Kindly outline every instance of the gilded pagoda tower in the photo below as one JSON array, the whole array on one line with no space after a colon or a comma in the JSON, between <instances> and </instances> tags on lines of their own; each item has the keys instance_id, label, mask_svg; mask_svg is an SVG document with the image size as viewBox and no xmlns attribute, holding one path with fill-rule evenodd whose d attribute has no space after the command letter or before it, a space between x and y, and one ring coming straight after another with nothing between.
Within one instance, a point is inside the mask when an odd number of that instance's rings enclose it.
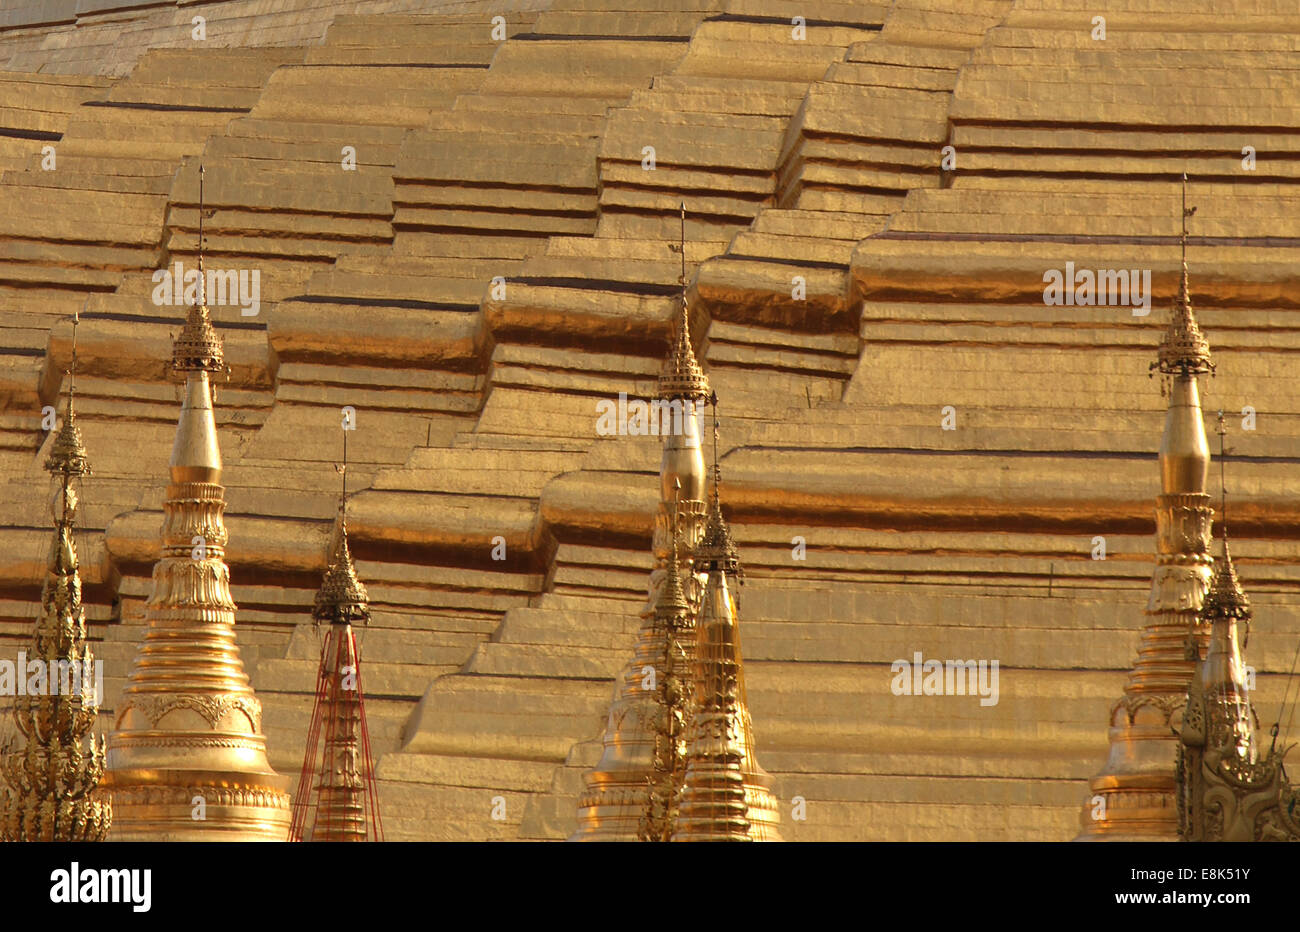
<instances>
[{"instance_id":1,"label":"gilded pagoda tower","mask_svg":"<svg viewBox=\"0 0 1300 932\"><path fill-rule=\"evenodd\" d=\"M105 761L104 738L91 736L103 697L98 694L97 662L86 642L86 628L77 555L73 534L78 498L73 482L91 473L75 413L75 371L76 323L73 319L73 358L66 415L45 463L56 485L52 502L54 533L47 573L41 593L41 607L25 657L43 665L47 690L42 694L22 693L15 697L13 715L18 734L9 738L0 754L0 769L5 781L0 794L0 841L86 842L104 840L113 815L108 794L99 788ZM21 664L17 676L28 675Z\"/></svg>"},{"instance_id":2,"label":"gilded pagoda tower","mask_svg":"<svg viewBox=\"0 0 1300 932\"><path fill-rule=\"evenodd\" d=\"M345 842L383 841L373 761L364 706L359 651L353 625L369 623L368 591L358 578L348 544L346 520L346 456L345 452L345 485L335 536L322 586L316 594L313 617L316 627L325 626L314 703L302 773L295 794L290 839L294 841ZM315 816L308 825L309 813Z\"/></svg>"},{"instance_id":3,"label":"gilded pagoda tower","mask_svg":"<svg viewBox=\"0 0 1300 932\"><path fill-rule=\"evenodd\" d=\"M691 341L683 273L683 294L673 339L658 382L655 408L662 438L660 500L652 537L656 566L651 575L635 653L620 675L618 692L608 715L602 758L587 779L587 790L579 800L578 827L569 840L634 841L641 837L651 784L655 781L656 723L661 713L663 671L657 667L667 655L666 624L656 619L666 581L674 576L687 604L687 631L683 633L683 664L689 667L693 654L693 615L699 600L700 581L695 576L690 555L703 532L706 508L706 472L700 440L700 416L703 402L709 395L709 382L697 362Z\"/></svg>"},{"instance_id":4,"label":"gilded pagoda tower","mask_svg":"<svg viewBox=\"0 0 1300 932\"><path fill-rule=\"evenodd\" d=\"M1090 783L1091 792L1083 807L1081 840L1177 840L1178 834L1174 781L1177 738L1171 722L1185 703L1194 665L1185 650L1190 636L1198 654L1203 654L1209 631L1199 615L1212 573L1210 549L1212 509L1206 490L1209 454L1199 394L1199 377L1214 370L1209 347L1197 323L1190 303L1186 254L1186 180L1184 176L1184 195L1181 280L1172 318L1151 368L1167 382L1169 401L1159 456L1161 491L1156 503L1156 562L1137 659L1121 699L1112 708L1110 720L1110 754L1103 770Z\"/></svg>"},{"instance_id":5,"label":"gilded pagoda tower","mask_svg":"<svg viewBox=\"0 0 1300 932\"><path fill-rule=\"evenodd\" d=\"M707 527L695 553L695 568L707 574L696 625L695 667L681 793L672 841L779 841L779 815L769 789L770 777L757 765L752 723L747 700L739 632L739 612L735 592L742 579L738 551L720 506L720 470L717 453L718 429L715 394L713 483Z\"/></svg>"},{"instance_id":6,"label":"gilded pagoda tower","mask_svg":"<svg viewBox=\"0 0 1300 932\"><path fill-rule=\"evenodd\" d=\"M685 209L682 205L681 294L676 325L660 375L653 407L662 441L659 504L655 520L652 545L655 558L634 655L619 676L617 693L608 715L602 757L587 779L586 791L579 800L577 828L568 840L633 841L645 836L647 813L654 807L650 788L663 778L656 775L657 728L662 719L664 694L657 665L668 657L667 626L655 617L666 609L660 605L666 579L677 576L689 609L688 630L682 633L682 662L688 672L693 669L695 646L694 626L704 581L694 566L693 552L703 534L707 518L706 471L701 444L701 413L710 392L709 383L696 358L690 334L685 252ZM775 820L776 801L765 791L757 795L758 821Z\"/></svg>"},{"instance_id":7,"label":"gilded pagoda tower","mask_svg":"<svg viewBox=\"0 0 1300 932\"><path fill-rule=\"evenodd\" d=\"M146 605L147 633L138 649L108 743L107 785L112 791L114 817L110 840L221 841L286 841L290 818L288 780L271 770L261 729L261 708L240 659L235 630L235 611L224 554L228 536L223 521L225 503L210 376L224 370L223 350L201 291L174 343L172 369L185 378L184 399L173 444L161 535L161 555L153 571L152 593Z\"/></svg>"}]
</instances>

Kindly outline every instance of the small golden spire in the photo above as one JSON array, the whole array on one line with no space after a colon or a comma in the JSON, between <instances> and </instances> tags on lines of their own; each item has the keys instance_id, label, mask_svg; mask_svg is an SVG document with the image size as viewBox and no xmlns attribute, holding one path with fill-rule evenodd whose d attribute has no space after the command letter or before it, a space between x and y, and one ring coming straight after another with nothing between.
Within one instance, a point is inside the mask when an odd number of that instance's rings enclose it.
<instances>
[{"instance_id":1,"label":"small golden spire","mask_svg":"<svg viewBox=\"0 0 1300 932\"><path fill-rule=\"evenodd\" d=\"M717 413L717 393L712 392L709 399L713 412L713 483L710 498L709 514L704 532L695 550L695 563L697 570L705 572L718 568L739 581L744 578L740 565L738 551L729 527L722 513L719 490L721 479L718 452L719 425Z\"/></svg>"},{"instance_id":2,"label":"small golden spire","mask_svg":"<svg viewBox=\"0 0 1300 932\"><path fill-rule=\"evenodd\" d=\"M741 581L738 554L720 507L717 396L711 395L714 427L713 483L709 521L695 555L695 568L707 574L697 618L690 712L678 813L672 841L736 841L779 840L775 817L769 822L759 807L749 808L749 792L769 794L770 779L755 760L753 732L745 687L739 629L739 612L729 580Z\"/></svg>"},{"instance_id":3,"label":"small golden spire","mask_svg":"<svg viewBox=\"0 0 1300 932\"><path fill-rule=\"evenodd\" d=\"M1226 509L1226 476L1225 465L1226 449L1225 440L1227 431L1222 409L1218 414L1218 426L1216 432L1220 435L1221 493L1221 524L1223 553L1202 604L1201 619L1208 623L1222 619L1234 619L1248 623L1253 614L1249 599L1240 583L1230 555Z\"/></svg>"},{"instance_id":4,"label":"small golden spire","mask_svg":"<svg viewBox=\"0 0 1300 932\"><path fill-rule=\"evenodd\" d=\"M689 310L687 298L687 283L685 259L685 206L683 201L681 205L681 236L679 246L681 254L681 296L676 328L658 382L657 397L664 400L679 399L706 399L710 392L709 383L695 356L689 330Z\"/></svg>"},{"instance_id":5,"label":"small golden spire","mask_svg":"<svg viewBox=\"0 0 1300 932\"><path fill-rule=\"evenodd\" d=\"M1252 613L1249 600L1236 574L1229 551L1226 516L1225 421L1220 411L1217 431L1220 437L1221 499L1223 510L1223 555L1212 578L1201 608L1200 617L1211 629L1204 661L1198 672L1208 720L1207 734L1217 751L1227 752L1241 760L1255 760L1258 752L1255 746L1256 717L1247 694L1244 669L1243 640L1239 640L1238 623L1248 626Z\"/></svg>"},{"instance_id":6,"label":"small golden spire","mask_svg":"<svg viewBox=\"0 0 1300 932\"><path fill-rule=\"evenodd\" d=\"M1196 207L1188 208L1186 204L1187 174L1183 173L1182 199L1181 262L1181 275L1178 298L1175 303L1170 323L1158 349L1157 360L1150 368L1164 374L1197 374L1215 371L1215 366L1211 359L1209 346L1197 323L1191 306L1186 255L1187 237L1187 219L1194 215Z\"/></svg>"},{"instance_id":7,"label":"small golden spire","mask_svg":"<svg viewBox=\"0 0 1300 932\"><path fill-rule=\"evenodd\" d=\"M710 570L698 621L693 693L677 819L673 831L672 841L746 841L777 838L774 826L762 831L749 820L746 793L745 761L752 751L752 731L745 692L736 607L723 570L716 566Z\"/></svg>"}]
</instances>

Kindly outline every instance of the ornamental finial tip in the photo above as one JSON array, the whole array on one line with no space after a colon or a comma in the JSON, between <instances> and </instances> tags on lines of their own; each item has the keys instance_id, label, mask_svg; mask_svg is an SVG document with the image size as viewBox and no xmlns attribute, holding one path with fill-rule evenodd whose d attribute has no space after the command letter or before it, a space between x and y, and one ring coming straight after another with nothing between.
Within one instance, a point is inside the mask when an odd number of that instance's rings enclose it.
<instances>
[{"instance_id":1,"label":"ornamental finial tip","mask_svg":"<svg viewBox=\"0 0 1300 932\"><path fill-rule=\"evenodd\" d=\"M1150 368L1166 374L1192 375L1213 372L1215 367L1211 359L1209 346L1195 319L1190 298L1189 277L1186 254L1187 240L1187 220L1196 213L1196 207L1186 207L1187 176L1184 171L1183 177L1180 244L1181 254L1180 283L1170 322L1157 352L1157 360Z\"/></svg>"},{"instance_id":2,"label":"ornamental finial tip","mask_svg":"<svg viewBox=\"0 0 1300 932\"><path fill-rule=\"evenodd\" d=\"M669 351L660 373L657 390L657 397L662 400L702 400L708 397L710 390L708 380L700 366L694 352L689 327L689 311L685 257L685 206L683 202L681 237L678 245L681 256L681 270L680 274L681 294L674 332L670 338Z\"/></svg>"},{"instance_id":3,"label":"ornamental finial tip","mask_svg":"<svg viewBox=\"0 0 1300 932\"><path fill-rule=\"evenodd\" d=\"M64 418L43 467L52 474L63 476L65 480L87 476L91 474L87 453L80 430L76 421L75 402L76 346L76 332L80 316L74 311L72 327L72 360L67 372L69 379L69 396Z\"/></svg>"}]
</instances>

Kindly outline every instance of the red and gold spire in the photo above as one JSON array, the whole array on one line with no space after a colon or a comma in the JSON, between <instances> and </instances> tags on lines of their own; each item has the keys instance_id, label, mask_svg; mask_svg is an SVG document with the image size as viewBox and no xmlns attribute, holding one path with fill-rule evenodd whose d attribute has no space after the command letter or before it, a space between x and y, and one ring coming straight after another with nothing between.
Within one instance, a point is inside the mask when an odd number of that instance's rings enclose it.
<instances>
[{"instance_id":1,"label":"red and gold spire","mask_svg":"<svg viewBox=\"0 0 1300 932\"><path fill-rule=\"evenodd\" d=\"M325 625L316 692L303 767L294 799L291 841L348 842L383 841L383 831L379 812L375 773L365 712L359 651L353 625L369 623L368 593L357 575L348 545L346 519L346 432L344 436L343 488L335 541L320 590L316 596L312 617L317 627Z\"/></svg>"}]
</instances>

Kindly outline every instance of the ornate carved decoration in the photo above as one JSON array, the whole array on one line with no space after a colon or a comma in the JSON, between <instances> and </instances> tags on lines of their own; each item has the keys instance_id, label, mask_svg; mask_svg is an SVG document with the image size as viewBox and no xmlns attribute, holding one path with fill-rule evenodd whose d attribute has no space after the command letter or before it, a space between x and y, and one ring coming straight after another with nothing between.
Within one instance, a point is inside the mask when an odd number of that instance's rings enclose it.
<instances>
[{"instance_id":1,"label":"ornate carved decoration","mask_svg":"<svg viewBox=\"0 0 1300 932\"><path fill-rule=\"evenodd\" d=\"M180 709L187 709L199 713L214 730L231 711L239 711L246 715L254 731L261 732L262 705L255 697L238 695L223 695L219 696L188 694L158 696L138 696L128 699L123 705L119 714L119 722L128 709L138 709L154 727L170 712Z\"/></svg>"}]
</instances>

